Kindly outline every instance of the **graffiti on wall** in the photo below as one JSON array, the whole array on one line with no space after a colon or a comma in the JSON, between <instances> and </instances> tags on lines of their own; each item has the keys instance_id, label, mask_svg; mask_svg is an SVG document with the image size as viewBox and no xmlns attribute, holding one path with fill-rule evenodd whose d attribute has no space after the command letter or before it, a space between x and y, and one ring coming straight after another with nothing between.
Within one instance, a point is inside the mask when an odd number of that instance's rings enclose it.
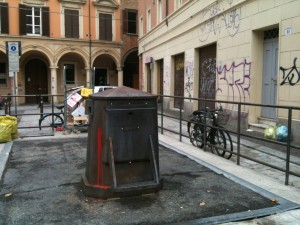
<instances>
[{"instance_id":1,"label":"graffiti on wall","mask_svg":"<svg viewBox=\"0 0 300 225\"><path fill-rule=\"evenodd\" d=\"M222 33L220 32L224 30L227 31L230 36L232 37L236 35L239 30L240 26L241 12L241 8L236 8L229 10L228 11L223 8L219 2L216 2L214 5L203 12L201 19L206 19L206 21L201 25L200 30L200 41L202 42L206 41L209 37L210 34L216 35ZM234 0L228 0L228 4L230 7L233 1Z\"/></svg>"},{"instance_id":2,"label":"graffiti on wall","mask_svg":"<svg viewBox=\"0 0 300 225\"><path fill-rule=\"evenodd\" d=\"M194 77L194 67L193 62L187 61L185 67L185 75L187 79L184 80L187 80L185 84L185 90L187 91L189 98L192 98L193 94L193 89L194 81L193 83Z\"/></svg>"},{"instance_id":3,"label":"graffiti on wall","mask_svg":"<svg viewBox=\"0 0 300 225\"><path fill-rule=\"evenodd\" d=\"M216 58L207 58L201 63L200 67L201 71L200 84L200 91L201 95L205 98L212 99L214 99L215 94L215 90L216 70Z\"/></svg>"},{"instance_id":4,"label":"graffiti on wall","mask_svg":"<svg viewBox=\"0 0 300 225\"><path fill-rule=\"evenodd\" d=\"M216 94L221 93L227 93L227 100L230 101L241 102L245 102L249 99L250 95L250 91L251 69L251 62L247 62L246 59L242 62L237 64L233 61L231 64L227 65L219 66L217 69L218 78L217 81L217 87Z\"/></svg>"},{"instance_id":5,"label":"graffiti on wall","mask_svg":"<svg viewBox=\"0 0 300 225\"><path fill-rule=\"evenodd\" d=\"M281 86L285 84L289 84L289 85L293 86L299 83L300 79L300 67L297 68L296 62L297 60L297 58L294 58L293 65L292 67L288 68L286 68L280 67L281 72L282 70L283 76L283 80L280 84Z\"/></svg>"},{"instance_id":6,"label":"graffiti on wall","mask_svg":"<svg viewBox=\"0 0 300 225\"><path fill-rule=\"evenodd\" d=\"M168 64L166 63L164 70L164 88L163 86L164 93L165 95L169 95L170 93L170 69Z\"/></svg>"}]
</instances>

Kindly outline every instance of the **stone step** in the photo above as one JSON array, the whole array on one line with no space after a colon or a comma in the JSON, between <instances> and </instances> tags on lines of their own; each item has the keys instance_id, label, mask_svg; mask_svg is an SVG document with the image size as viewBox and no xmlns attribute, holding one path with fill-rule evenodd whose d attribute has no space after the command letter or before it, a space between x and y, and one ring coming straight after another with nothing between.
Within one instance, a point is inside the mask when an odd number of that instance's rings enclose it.
<instances>
[{"instance_id":1,"label":"stone step","mask_svg":"<svg viewBox=\"0 0 300 225\"><path fill-rule=\"evenodd\" d=\"M265 129L266 128L270 126L276 126L276 120L268 118L260 117L258 117L258 123L253 123L249 124L249 129L257 132L263 133Z\"/></svg>"},{"instance_id":2,"label":"stone step","mask_svg":"<svg viewBox=\"0 0 300 225\"><path fill-rule=\"evenodd\" d=\"M258 124L265 124L271 126L276 126L276 120L274 119L266 118L262 117L258 117Z\"/></svg>"},{"instance_id":3,"label":"stone step","mask_svg":"<svg viewBox=\"0 0 300 225\"><path fill-rule=\"evenodd\" d=\"M249 128L250 130L262 133L264 133L264 131L269 125L270 127L270 125L258 123L251 123L250 125L249 123Z\"/></svg>"}]
</instances>

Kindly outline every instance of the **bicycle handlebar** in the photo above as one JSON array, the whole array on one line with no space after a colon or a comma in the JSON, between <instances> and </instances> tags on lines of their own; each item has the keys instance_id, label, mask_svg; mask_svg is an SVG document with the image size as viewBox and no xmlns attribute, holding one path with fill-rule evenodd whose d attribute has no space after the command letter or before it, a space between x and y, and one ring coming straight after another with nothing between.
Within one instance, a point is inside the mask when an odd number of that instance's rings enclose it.
<instances>
[{"instance_id":1,"label":"bicycle handlebar","mask_svg":"<svg viewBox=\"0 0 300 225\"><path fill-rule=\"evenodd\" d=\"M223 112L223 109L221 105L218 109L211 109L207 107L206 106L205 110L203 109L194 111L193 114L194 115L198 115L205 114L210 113L208 114L213 113L218 113Z\"/></svg>"}]
</instances>

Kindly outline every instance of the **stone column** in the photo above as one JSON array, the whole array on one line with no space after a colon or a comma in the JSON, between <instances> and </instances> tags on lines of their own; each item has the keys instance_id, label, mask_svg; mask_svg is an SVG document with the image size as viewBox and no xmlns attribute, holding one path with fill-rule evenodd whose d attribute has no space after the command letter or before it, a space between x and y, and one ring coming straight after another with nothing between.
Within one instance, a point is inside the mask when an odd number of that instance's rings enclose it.
<instances>
[{"instance_id":1,"label":"stone column","mask_svg":"<svg viewBox=\"0 0 300 225\"><path fill-rule=\"evenodd\" d=\"M58 67L56 66L51 66L49 67L51 71L51 95L56 95L58 94L57 89L57 71ZM58 102L58 96L54 96L53 98L53 102L56 103Z\"/></svg>"},{"instance_id":2,"label":"stone column","mask_svg":"<svg viewBox=\"0 0 300 225\"><path fill-rule=\"evenodd\" d=\"M92 82L91 84L92 79L91 76L92 72L91 74L91 69L87 67L85 68L86 80L86 87L92 87Z\"/></svg>"},{"instance_id":3,"label":"stone column","mask_svg":"<svg viewBox=\"0 0 300 225\"><path fill-rule=\"evenodd\" d=\"M123 86L123 72L122 67L117 67L118 75L118 87Z\"/></svg>"}]
</instances>

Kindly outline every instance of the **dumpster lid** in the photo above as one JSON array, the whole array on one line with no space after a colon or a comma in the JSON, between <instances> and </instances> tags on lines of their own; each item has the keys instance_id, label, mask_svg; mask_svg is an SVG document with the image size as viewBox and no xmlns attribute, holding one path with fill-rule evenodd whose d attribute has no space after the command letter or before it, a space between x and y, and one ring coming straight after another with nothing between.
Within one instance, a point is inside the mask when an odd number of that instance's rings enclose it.
<instances>
[{"instance_id":1,"label":"dumpster lid","mask_svg":"<svg viewBox=\"0 0 300 225\"><path fill-rule=\"evenodd\" d=\"M157 98L157 95L155 95L142 91L131 88L124 86L116 88L107 90L90 95L90 98L93 99L103 99L101 98L109 99L128 98Z\"/></svg>"}]
</instances>

